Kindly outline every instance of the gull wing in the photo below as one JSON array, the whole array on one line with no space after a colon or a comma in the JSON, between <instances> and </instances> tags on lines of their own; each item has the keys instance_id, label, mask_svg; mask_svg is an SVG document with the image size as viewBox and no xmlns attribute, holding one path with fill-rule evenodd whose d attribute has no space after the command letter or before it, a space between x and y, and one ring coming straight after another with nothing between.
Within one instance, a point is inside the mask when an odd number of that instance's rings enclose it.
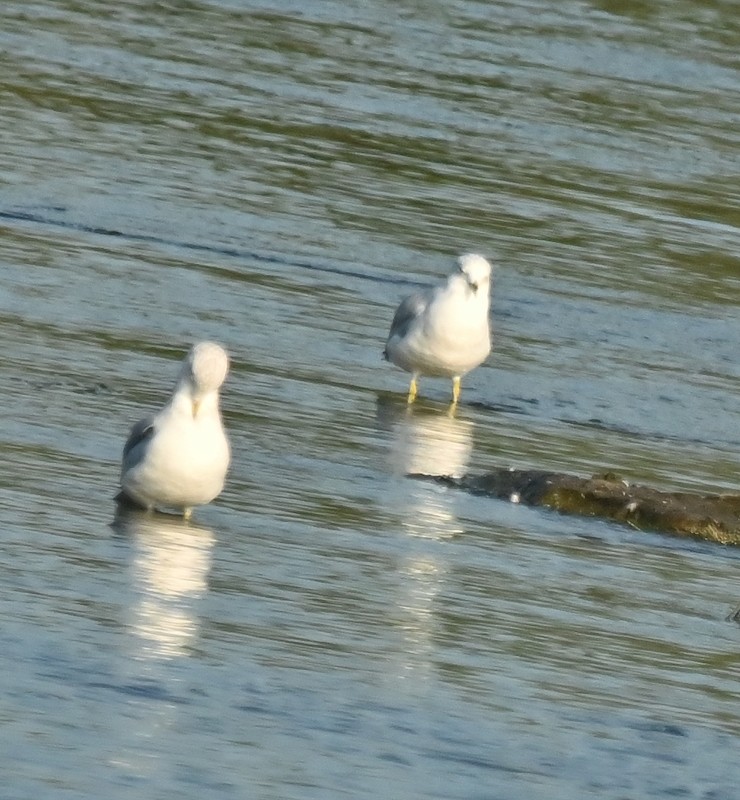
<instances>
[{"instance_id":1,"label":"gull wing","mask_svg":"<svg viewBox=\"0 0 740 800\"><path fill-rule=\"evenodd\" d=\"M123 449L123 466L124 470L131 468L137 460L135 455L132 452L138 445L152 438L155 431L154 420L155 416L149 416L137 422L133 426Z\"/></svg>"},{"instance_id":2,"label":"gull wing","mask_svg":"<svg viewBox=\"0 0 740 800\"><path fill-rule=\"evenodd\" d=\"M423 314L429 303L432 296L432 290L421 291L405 298L398 307L393 318L390 329L389 338L396 336L402 337L406 335L411 325L417 318Z\"/></svg>"},{"instance_id":3,"label":"gull wing","mask_svg":"<svg viewBox=\"0 0 740 800\"><path fill-rule=\"evenodd\" d=\"M145 454L145 448L137 447L150 440L155 432L155 416L149 416L137 422L132 428L123 449L122 460L122 475L139 463ZM114 498L121 506L144 508L141 504L129 497L123 489Z\"/></svg>"}]
</instances>

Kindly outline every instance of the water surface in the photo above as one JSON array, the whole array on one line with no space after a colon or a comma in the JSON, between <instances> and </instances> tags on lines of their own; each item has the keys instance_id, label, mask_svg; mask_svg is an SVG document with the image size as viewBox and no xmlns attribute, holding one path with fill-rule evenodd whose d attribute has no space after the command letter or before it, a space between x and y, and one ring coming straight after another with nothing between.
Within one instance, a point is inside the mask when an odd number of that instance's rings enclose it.
<instances>
[{"instance_id":1,"label":"water surface","mask_svg":"<svg viewBox=\"0 0 740 800\"><path fill-rule=\"evenodd\" d=\"M0 578L3 794L16 800L71 797L439 798L735 798L738 782L740 627L726 618L739 602L737 552L465 495L406 477L410 472L457 474L506 464L587 474L610 468L639 483L704 492L739 490L740 204L737 188L740 27L734 2L516 2L386 3L127 2L114 9L85 0L5 3L0 48L4 164L0 204L2 450ZM204 337L224 342L234 361L222 400L235 458L225 494L188 524L166 515L116 517L113 504L121 446L132 422L164 401L190 342ZM407 376L381 360L392 311L405 293L443 278L456 253L482 251L497 263L493 305L495 352L464 381L462 406L449 417L447 381L422 380L419 404L406 408Z\"/></svg>"}]
</instances>

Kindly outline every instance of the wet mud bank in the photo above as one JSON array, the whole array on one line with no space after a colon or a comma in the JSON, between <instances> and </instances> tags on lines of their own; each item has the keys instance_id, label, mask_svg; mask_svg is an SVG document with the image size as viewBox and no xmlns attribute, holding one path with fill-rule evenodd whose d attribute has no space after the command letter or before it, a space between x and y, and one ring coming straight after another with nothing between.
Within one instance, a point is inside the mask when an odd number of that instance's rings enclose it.
<instances>
[{"instance_id":1,"label":"wet mud bank","mask_svg":"<svg viewBox=\"0 0 740 800\"><path fill-rule=\"evenodd\" d=\"M437 482L473 493L552 509L566 514L596 517L613 520L639 530L658 532L730 545L740 545L740 494L702 495L685 492L668 492L626 482L621 477L611 473L586 478L554 472L498 468L479 475L466 475L460 478L441 476L433 478Z\"/></svg>"}]
</instances>

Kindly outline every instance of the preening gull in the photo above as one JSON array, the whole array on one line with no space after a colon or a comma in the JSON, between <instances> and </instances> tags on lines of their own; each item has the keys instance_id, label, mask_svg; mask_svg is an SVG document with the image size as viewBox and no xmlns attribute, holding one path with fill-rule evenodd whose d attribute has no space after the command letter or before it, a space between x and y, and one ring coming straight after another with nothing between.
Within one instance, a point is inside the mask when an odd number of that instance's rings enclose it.
<instances>
[{"instance_id":1,"label":"preening gull","mask_svg":"<svg viewBox=\"0 0 740 800\"><path fill-rule=\"evenodd\" d=\"M189 519L193 507L209 503L221 493L230 461L230 447L224 429L219 408L219 390L227 375L229 363L227 353L220 345L210 342L200 342L192 347L184 361L172 397L160 412L135 423L123 450L121 474L121 492L116 499L150 509L164 507L182 510L184 517Z\"/></svg>"},{"instance_id":2,"label":"preening gull","mask_svg":"<svg viewBox=\"0 0 740 800\"><path fill-rule=\"evenodd\" d=\"M445 377L452 378L453 384L452 404L456 405L460 394L461 377L484 361L490 352L491 344L489 320L491 265L483 256L475 254L464 254L457 259L457 269L443 285L413 294L402 301L394 315L384 353L386 359L412 374L407 401L412 404L417 394L418 376Z\"/></svg>"}]
</instances>

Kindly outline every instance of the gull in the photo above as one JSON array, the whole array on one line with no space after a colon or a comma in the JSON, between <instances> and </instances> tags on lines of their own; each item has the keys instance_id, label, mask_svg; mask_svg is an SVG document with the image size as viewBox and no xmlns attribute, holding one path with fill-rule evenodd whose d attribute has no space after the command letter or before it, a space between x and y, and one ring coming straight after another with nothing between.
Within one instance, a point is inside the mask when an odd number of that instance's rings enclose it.
<instances>
[{"instance_id":1,"label":"gull","mask_svg":"<svg viewBox=\"0 0 740 800\"><path fill-rule=\"evenodd\" d=\"M464 254L457 259L457 269L443 285L413 294L402 301L395 313L383 356L412 375L408 395L408 404L414 403L417 393L418 376L444 377L453 378L452 407L456 405L460 395L461 377L484 361L491 350L489 318L491 265L483 256L476 254Z\"/></svg>"},{"instance_id":2,"label":"gull","mask_svg":"<svg viewBox=\"0 0 740 800\"><path fill-rule=\"evenodd\" d=\"M183 362L173 394L162 410L137 422L132 428L123 450L121 473L121 490L116 500L149 509L164 507L181 510L185 519L190 519L193 507L209 503L221 493L230 461L230 447L224 429L219 408L219 391L228 371L228 355L221 346L212 342L201 342L194 345Z\"/></svg>"}]
</instances>

